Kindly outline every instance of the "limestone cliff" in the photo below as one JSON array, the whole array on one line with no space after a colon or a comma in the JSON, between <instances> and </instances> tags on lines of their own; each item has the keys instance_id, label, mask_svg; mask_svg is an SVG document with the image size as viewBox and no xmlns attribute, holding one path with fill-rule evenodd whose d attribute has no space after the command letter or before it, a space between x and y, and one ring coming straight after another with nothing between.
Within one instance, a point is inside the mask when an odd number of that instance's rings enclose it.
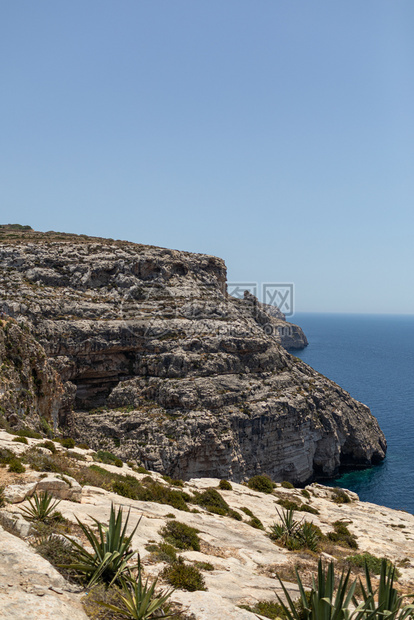
<instances>
[{"instance_id":1,"label":"limestone cliff","mask_svg":"<svg viewBox=\"0 0 414 620\"><path fill-rule=\"evenodd\" d=\"M365 406L351 398L345 391L291 355L281 345L279 332L265 327L277 320L264 305L251 303L251 299L233 299L226 293L226 269L223 261L215 257L117 241L53 233L0 231L0 298L3 312L25 323L36 336L65 386L65 407L60 407L60 423L96 448L106 446L124 458L136 458L154 469L185 478L208 475L239 480L263 471L276 479L304 483L316 474L333 475L341 465L369 465L385 458L386 442L375 418ZM76 413L71 415L68 403L73 395Z\"/></svg>"}]
</instances>

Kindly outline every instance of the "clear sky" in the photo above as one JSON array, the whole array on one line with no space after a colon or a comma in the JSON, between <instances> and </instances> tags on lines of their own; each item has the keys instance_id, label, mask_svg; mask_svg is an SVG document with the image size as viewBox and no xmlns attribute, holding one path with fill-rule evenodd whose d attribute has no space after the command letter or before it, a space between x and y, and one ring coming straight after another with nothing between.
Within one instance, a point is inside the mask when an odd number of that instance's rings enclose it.
<instances>
[{"instance_id":1,"label":"clear sky","mask_svg":"<svg viewBox=\"0 0 414 620\"><path fill-rule=\"evenodd\" d=\"M0 8L0 222L30 224L34 229L84 233L222 256L227 261L229 281L295 282L296 311L414 313L413 272L414 259L414 0L118 0L2 0Z\"/></svg>"}]
</instances>

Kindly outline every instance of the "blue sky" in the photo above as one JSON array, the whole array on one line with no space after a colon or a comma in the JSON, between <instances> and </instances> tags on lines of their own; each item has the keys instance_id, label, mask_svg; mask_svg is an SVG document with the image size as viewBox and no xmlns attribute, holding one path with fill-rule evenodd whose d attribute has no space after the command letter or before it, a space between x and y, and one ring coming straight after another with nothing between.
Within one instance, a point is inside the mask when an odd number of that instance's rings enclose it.
<instances>
[{"instance_id":1,"label":"blue sky","mask_svg":"<svg viewBox=\"0 0 414 620\"><path fill-rule=\"evenodd\" d=\"M410 0L348 0L326 1L248 0L73 0L64 3L53 0L10 0L0 4L0 222L28 223L35 229L84 233L222 256L227 261L229 281L295 282L296 311L414 313L412 273L414 216L414 3Z\"/></svg>"}]
</instances>

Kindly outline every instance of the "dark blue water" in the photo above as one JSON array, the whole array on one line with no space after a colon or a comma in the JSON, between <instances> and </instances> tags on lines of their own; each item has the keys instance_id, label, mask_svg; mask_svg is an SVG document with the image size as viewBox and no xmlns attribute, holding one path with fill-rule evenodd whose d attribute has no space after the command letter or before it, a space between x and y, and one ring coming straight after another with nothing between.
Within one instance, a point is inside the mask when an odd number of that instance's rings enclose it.
<instances>
[{"instance_id":1,"label":"dark blue water","mask_svg":"<svg viewBox=\"0 0 414 620\"><path fill-rule=\"evenodd\" d=\"M381 465L368 469L347 473L329 483L355 491L363 500L414 513L414 315L377 315L313 314L297 313L293 321L302 327L310 343L306 350L294 353L312 367L337 383L349 392L353 397L369 406L372 412L377 418L387 440L388 446L387 457Z\"/></svg>"}]
</instances>

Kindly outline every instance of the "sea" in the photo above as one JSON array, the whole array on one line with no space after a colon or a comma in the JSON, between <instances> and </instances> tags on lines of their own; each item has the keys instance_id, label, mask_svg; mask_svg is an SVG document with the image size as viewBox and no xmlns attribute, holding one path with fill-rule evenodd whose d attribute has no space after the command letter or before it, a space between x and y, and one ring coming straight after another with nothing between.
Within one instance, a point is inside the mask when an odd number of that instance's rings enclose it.
<instances>
[{"instance_id":1,"label":"sea","mask_svg":"<svg viewBox=\"0 0 414 620\"><path fill-rule=\"evenodd\" d=\"M388 447L386 459L380 464L370 468L346 472L325 484L346 488L356 492L362 500L414 513L414 315L377 315L296 313L290 320L300 326L306 334L309 344L307 349L292 352L316 370L337 383L359 401L369 406L386 436Z\"/></svg>"}]
</instances>

